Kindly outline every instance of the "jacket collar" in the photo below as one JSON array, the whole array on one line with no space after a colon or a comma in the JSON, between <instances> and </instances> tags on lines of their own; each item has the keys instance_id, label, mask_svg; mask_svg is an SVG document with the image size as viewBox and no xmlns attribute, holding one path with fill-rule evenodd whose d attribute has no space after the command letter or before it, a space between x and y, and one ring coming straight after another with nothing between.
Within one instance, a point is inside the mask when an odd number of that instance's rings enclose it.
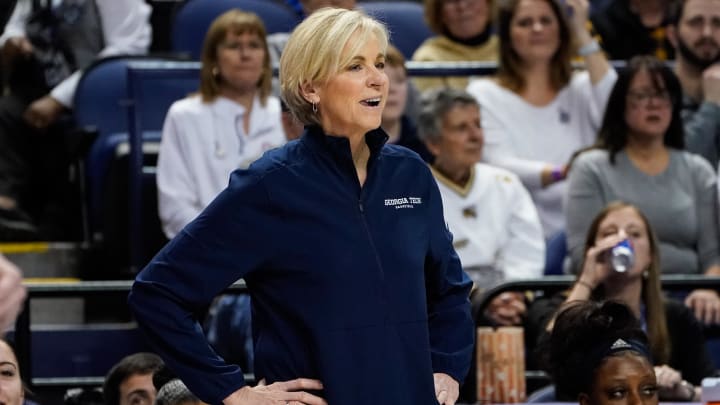
<instances>
[{"instance_id":1,"label":"jacket collar","mask_svg":"<svg viewBox=\"0 0 720 405\"><path fill-rule=\"evenodd\" d=\"M320 126L314 125L305 126L305 131L301 139L302 142L307 145L314 151L323 155L329 155L340 161L350 160L352 162L349 139L345 137L326 134ZM370 161L375 160L389 136L380 127L365 134L365 141L370 150Z\"/></svg>"}]
</instances>

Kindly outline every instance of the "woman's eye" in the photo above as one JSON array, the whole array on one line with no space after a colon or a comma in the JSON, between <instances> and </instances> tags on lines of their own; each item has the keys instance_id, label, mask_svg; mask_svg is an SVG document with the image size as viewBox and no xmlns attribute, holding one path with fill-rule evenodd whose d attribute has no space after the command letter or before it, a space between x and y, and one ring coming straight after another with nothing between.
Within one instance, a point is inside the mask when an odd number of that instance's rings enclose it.
<instances>
[{"instance_id":1,"label":"woman's eye","mask_svg":"<svg viewBox=\"0 0 720 405\"><path fill-rule=\"evenodd\" d=\"M383 70L385 67L385 63L383 62L379 62L375 64L375 67L380 70Z\"/></svg>"},{"instance_id":2,"label":"woman's eye","mask_svg":"<svg viewBox=\"0 0 720 405\"><path fill-rule=\"evenodd\" d=\"M656 395L658 390L657 386L651 385L649 386L643 387L642 391L643 395L650 397L652 397Z\"/></svg>"},{"instance_id":3,"label":"woman's eye","mask_svg":"<svg viewBox=\"0 0 720 405\"><path fill-rule=\"evenodd\" d=\"M609 397L612 399L619 399L624 397L625 391L624 389L617 389L609 391Z\"/></svg>"},{"instance_id":4,"label":"woman's eye","mask_svg":"<svg viewBox=\"0 0 720 405\"><path fill-rule=\"evenodd\" d=\"M0 370L0 375L2 375L4 377L14 377L15 375L15 371L13 370L6 369L4 370Z\"/></svg>"},{"instance_id":5,"label":"woman's eye","mask_svg":"<svg viewBox=\"0 0 720 405\"><path fill-rule=\"evenodd\" d=\"M353 64L348 67L348 70L353 71L357 71L361 69L361 65L357 64Z\"/></svg>"}]
</instances>

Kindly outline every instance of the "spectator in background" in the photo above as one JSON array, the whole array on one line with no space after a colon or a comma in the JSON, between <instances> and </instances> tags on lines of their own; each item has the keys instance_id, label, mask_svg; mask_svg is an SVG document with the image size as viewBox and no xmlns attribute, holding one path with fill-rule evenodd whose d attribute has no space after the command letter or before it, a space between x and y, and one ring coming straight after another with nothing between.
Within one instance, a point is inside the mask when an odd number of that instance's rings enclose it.
<instances>
[{"instance_id":1,"label":"spectator in background","mask_svg":"<svg viewBox=\"0 0 720 405\"><path fill-rule=\"evenodd\" d=\"M405 59L401 52L393 46L389 45L386 53L385 70L389 80L389 90L387 102L383 111L381 125L389 137L387 142L406 147L416 152L427 162L432 161L432 156L422 141L418 138L416 126L405 113L408 100L408 92L410 84L408 80L407 70L405 66Z\"/></svg>"},{"instance_id":2,"label":"spectator in background","mask_svg":"<svg viewBox=\"0 0 720 405\"><path fill-rule=\"evenodd\" d=\"M687 150L701 155L706 158L714 169L718 168L718 162L720 158L720 0L686 0L675 2L671 16L671 24L668 28L668 36L676 50L675 71L683 90L683 99L681 112L684 124Z\"/></svg>"},{"instance_id":3,"label":"spectator in background","mask_svg":"<svg viewBox=\"0 0 720 405\"><path fill-rule=\"evenodd\" d=\"M699 385L702 379L714 375L714 368L706 349L702 327L691 311L679 301L663 298L660 281L661 258L659 245L648 219L635 206L620 202L612 202L595 216L585 238L582 268L571 290L551 298L537 299L530 310L531 323L542 329L552 330L553 337L558 327L559 318L553 323L552 319L561 303L609 300L621 302L631 310L633 317L647 333L660 391L660 399L666 401L699 401L699 387L696 391L691 384ZM608 250L625 239L630 241L635 253L633 266L624 272L618 272L611 267Z\"/></svg>"},{"instance_id":4,"label":"spectator in background","mask_svg":"<svg viewBox=\"0 0 720 405\"><path fill-rule=\"evenodd\" d=\"M577 150L593 144L607 100L617 75L586 29L588 0L567 0L566 5L573 10L570 23L558 2L551 0L499 0L497 25L500 45L500 62L497 77L471 81L467 91L477 98L481 107L485 140L484 161L509 170L517 175L530 192L536 205L546 239L565 228L562 204L566 188L564 180L568 161ZM587 71L573 74L571 64L574 51L573 42L579 46L578 54L584 58Z\"/></svg>"},{"instance_id":5,"label":"spectator in background","mask_svg":"<svg viewBox=\"0 0 720 405\"><path fill-rule=\"evenodd\" d=\"M26 289L22 284L22 274L16 266L0 254L0 334L13 325L18 314L22 311L26 295Z\"/></svg>"},{"instance_id":6,"label":"spectator in background","mask_svg":"<svg viewBox=\"0 0 720 405\"><path fill-rule=\"evenodd\" d=\"M441 88L424 93L419 123L419 133L434 157L432 172L438 183L443 202L443 211L449 229L454 237L453 243L464 269L480 291L494 287L506 280L542 277L545 255L545 244L539 219L531 197L515 174L480 162L483 148L483 131L480 125L480 109L475 98L463 90ZM485 316L496 325L520 325L526 311L524 294L508 292L499 295L489 304Z\"/></svg>"},{"instance_id":7,"label":"spectator in background","mask_svg":"<svg viewBox=\"0 0 720 405\"><path fill-rule=\"evenodd\" d=\"M320 9L326 7L330 7L341 8L351 10L356 7L356 0L299 0L298 2L301 9L300 17L303 19ZM280 58L291 33L278 32L272 34L267 37L267 41L269 48L271 64L274 66L279 64ZM280 91L278 86L276 86L278 95Z\"/></svg>"},{"instance_id":8,"label":"spectator in background","mask_svg":"<svg viewBox=\"0 0 720 405\"><path fill-rule=\"evenodd\" d=\"M600 9L591 14L592 25L595 32L600 38L601 46L611 60L629 60L632 56L650 54L661 60L674 59L674 50L668 38L667 32L669 23L669 9L674 0L610 0Z\"/></svg>"},{"instance_id":9,"label":"spectator in background","mask_svg":"<svg viewBox=\"0 0 720 405\"><path fill-rule=\"evenodd\" d=\"M282 145L285 141L281 120L280 100L271 94L272 74L262 21L253 13L231 10L216 18L208 30L202 52L202 63L199 93L178 101L170 107L164 125L157 167L157 178L159 213L165 235L171 239L176 235L193 219L226 187L231 171L240 168L246 168L266 150Z\"/></svg>"},{"instance_id":10,"label":"spectator in background","mask_svg":"<svg viewBox=\"0 0 720 405\"><path fill-rule=\"evenodd\" d=\"M42 237L47 238L56 235L38 235L38 229L34 222L42 217L48 201L55 198L62 180L64 160L62 138L56 133L48 133L64 111L72 107L74 92L81 75L81 70L98 58L121 54L141 54L146 52L151 42L150 8L144 0L96 0L92 1L51 1L45 2L23 1L18 2L0 40L10 91L0 99L0 239L17 240Z\"/></svg>"},{"instance_id":11,"label":"spectator in background","mask_svg":"<svg viewBox=\"0 0 720 405\"><path fill-rule=\"evenodd\" d=\"M4 405L21 405L25 403L26 397L26 391L20 373L20 366L13 348L9 345L7 341L0 339L0 402Z\"/></svg>"},{"instance_id":12,"label":"spectator in background","mask_svg":"<svg viewBox=\"0 0 720 405\"><path fill-rule=\"evenodd\" d=\"M592 302L573 302L562 308L557 317L557 321L547 344L548 364L551 376L556 385L556 400L579 403L581 405L599 405L615 403L653 405L658 405L658 382L652 366L652 355L648 346L647 338L638 324L637 320L626 306L613 302L596 303Z\"/></svg>"},{"instance_id":13,"label":"spectator in background","mask_svg":"<svg viewBox=\"0 0 720 405\"><path fill-rule=\"evenodd\" d=\"M155 405L204 405L205 403L198 399L186 386L181 380L176 378L166 383L158 390L156 398Z\"/></svg>"},{"instance_id":14,"label":"spectator in background","mask_svg":"<svg viewBox=\"0 0 720 405\"><path fill-rule=\"evenodd\" d=\"M591 226L591 216L599 212L611 201L620 200L633 204L647 216L659 238L660 269L664 273L720 275L720 250L718 244L718 202L715 172L702 157L682 150L684 143L682 121L680 117L681 89L677 78L664 63L651 56L639 56L632 59L622 72L611 94L602 127L598 136L598 148L580 154L573 164L569 175L567 210L567 241L575 270L580 270L587 247L582 245ZM709 324L720 322L720 299L717 291L697 289L687 297L686 304L694 310L697 318Z\"/></svg>"},{"instance_id":15,"label":"spectator in background","mask_svg":"<svg viewBox=\"0 0 720 405\"><path fill-rule=\"evenodd\" d=\"M412 61L496 61L498 57L498 41L493 32L491 21L492 0L424 0L425 21L431 29L437 36L427 39L414 53ZM467 86L468 77L431 77L415 78L414 82L417 87L421 91L440 86L446 86L463 89Z\"/></svg>"},{"instance_id":16,"label":"spectator in background","mask_svg":"<svg viewBox=\"0 0 720 405\"><path fill-rule=\"evenodd\" d=\"M125 357L112 367L106 376L103 388L103 392L106 405L153 405L156 397L156 390L153 384L153 375L165 365L160 357L152 353L140 352Z\"/></svg>"},{"instance_id":17,"label":"spectator in background","mask_svg":"<svg viewBox=\"0 0 720 405\"><path fill-rule=\"evenodd\" d=\"M167 114L158 158L157 175L159 214L166 237L173 238L205 208L227 185L231 173L238 168L246 168L266 151L285 143L286 139L282 124L280 100L271 94L272 75L264 25L256 14L231 9L215 19L208 30L203 48L200 87L200 93L174 103ZM219 352L230 361L240 363L248 372L252 372L252 346L250 326L250 303L248 295L227 295L220 298L210 311L207 327L209 338ZM223 322L229 316L232 322Z\"/></svg>"}]
</instances>

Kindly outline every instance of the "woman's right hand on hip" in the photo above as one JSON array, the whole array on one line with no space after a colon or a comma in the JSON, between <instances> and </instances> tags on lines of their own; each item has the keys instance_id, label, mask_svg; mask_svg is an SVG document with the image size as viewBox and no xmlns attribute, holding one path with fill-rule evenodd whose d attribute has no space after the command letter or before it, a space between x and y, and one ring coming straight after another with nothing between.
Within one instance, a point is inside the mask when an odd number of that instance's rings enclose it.
<instances>
[{"instance_id":1,"label":"woman's right hand on hip","mask_svg":"<svg viewBox=\"0 0 720 405\"><path fill-rule=\"evenodd\" d=\"M262 380L256 387L246 386L238 390L223 400L224 405L328 405L324 399L306 392L303 390L319 390L323 388L322 384L319 380L303 378L293 380L274 383L266 386Z\"/></svg>"}]
</instances>

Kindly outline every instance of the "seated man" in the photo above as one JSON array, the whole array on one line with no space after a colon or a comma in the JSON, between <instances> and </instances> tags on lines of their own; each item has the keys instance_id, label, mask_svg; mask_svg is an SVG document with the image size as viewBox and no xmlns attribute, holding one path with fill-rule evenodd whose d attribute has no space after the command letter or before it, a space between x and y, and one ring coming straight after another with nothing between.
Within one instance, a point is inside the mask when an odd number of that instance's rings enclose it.
<instances>
[{"instance_id":1,"label":"seated man","mask_svg":"<svg viewBox=\"0 0 720 405\"><path fill-rule=\"evenodd\" d=\"M54 127L62 113L71 107L75 90L83 69L90 65L96 58L113 55L146 53L151 40L150 7L142 0L116 0L66 1L18 1L0 39L2 55L9 86L7 93L0 98L0 240L21 240L56 237L56 235L39 235L35 222L41 217L58 220L45 213L47 200L67 192L62 189L62 174L66 165L65 146L57 134L52 134Z\"/></svg>"},{"instance_id":2,"label":"seated man","mask_svg":"<svg viewBox=\"0 0 720 405\"><path fill-rule=\"evenodd\" d=\"M153 377L154 373L162 368L164 364L160 357L152 353L141 352L127 356L114 365L105 378L105 382L103 387L104 399L106 405L153 405L156 397L156 390L153 384Z\"/></svg>"},{"instance_id":3,"label":"seated man","mask_svg":"<svg viewBox=\"0 0 720 405\"><path fill-rule=\"evenodd\" d=\"M491 288L506 279L536 278L543 274L545 244L539 217L529 194L515 174L480 162L483 146L483 133L480 123L480 108L475 98L464 91L447 88L427 92L423 96L418 128L419 135L435 158L431 169L437 181L442 196L445 218L454 237L454 245L464 268L479 289ZM519 325L526 310L523 293L508 292L501 294L492 301L485 314L491 322L501 325Z\"/></svg>"}]
</instances>

